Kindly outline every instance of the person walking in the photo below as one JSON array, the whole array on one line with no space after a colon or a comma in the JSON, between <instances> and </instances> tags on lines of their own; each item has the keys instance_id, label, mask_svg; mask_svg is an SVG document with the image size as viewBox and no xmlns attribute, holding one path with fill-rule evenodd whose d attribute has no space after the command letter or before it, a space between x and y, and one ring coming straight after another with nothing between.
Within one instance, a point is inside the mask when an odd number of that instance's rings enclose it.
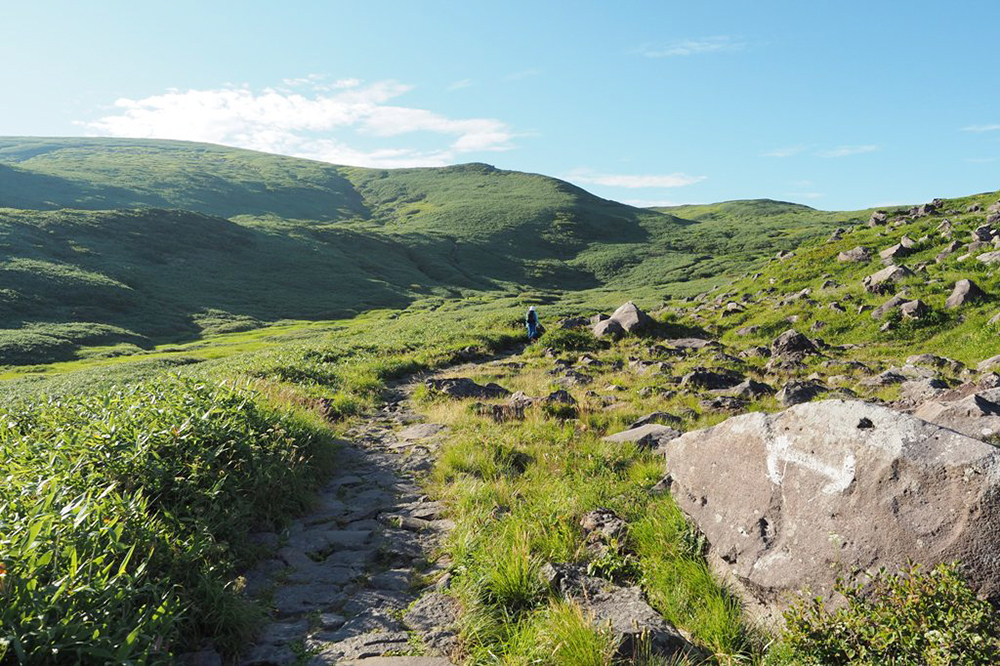
<instances>
[{"instance_id":1,"label":"person walking","mask_svg":"<svg viewBox=\"0 0 1000 666\"><path fill-rule=\"evenodd\" d=\"M539 323L536 311L534 306L530 306L526 315L526 325L529 342L535 340L539 335Z\"/></svg>"}]
</instances>

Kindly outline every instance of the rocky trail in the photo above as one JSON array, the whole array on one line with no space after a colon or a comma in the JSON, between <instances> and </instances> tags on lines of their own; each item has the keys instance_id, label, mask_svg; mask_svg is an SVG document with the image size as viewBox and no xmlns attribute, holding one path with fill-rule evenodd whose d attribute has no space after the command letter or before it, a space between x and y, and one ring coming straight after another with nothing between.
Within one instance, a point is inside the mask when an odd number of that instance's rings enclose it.
<instances>
[{"instance_id":1,"label":"rocky trail","mask_svg":"<svg viewBox=\"0 0 1000 666\"><path fill-rule=\"evenodd\" d=\"M453 662L446 656L456 647L457 608L453 599L437 590L447 584L446 563L436 553L441 539L454 525L442 516L442 506L423 495L419 479L430 469L445 427L424 422L407 404L408 396L423 377L390 388L382 409L349 431L338 456L338 469L321 490L315 511L294 521L283 535L264 533L254 537L273 549L274 557L262 561L246 575L248 593L262 600L272 611L271 621L260 631L256 644L244 651L238 663L247 666L299 664L319 665L364 663L373 666L444 666Z\"/></svg>"}]
</instances>

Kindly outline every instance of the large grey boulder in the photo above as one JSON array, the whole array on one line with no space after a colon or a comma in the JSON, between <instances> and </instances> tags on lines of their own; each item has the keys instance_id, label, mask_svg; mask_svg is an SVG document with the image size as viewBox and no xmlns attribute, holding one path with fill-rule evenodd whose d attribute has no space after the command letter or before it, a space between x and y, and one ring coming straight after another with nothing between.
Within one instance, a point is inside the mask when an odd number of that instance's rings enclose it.
<instances>
[{"instance_id":1,"label":"large grey boulder","mask_svg":"<svg viewBox=\"0 0 1000 666\"><path fill-rule=\"evenodd\" d=\"M956 282L955 286L952 293L945 302L945 307L950 309L955 308L970 302L983 299L986 295L971 279L963 279Z\"/></svg>"},{"instance_id":2,"label":"large grey boulder","mask_svg":"<svg viewBox=\"0 0 1000 666\"><path fill-rule=\"evenodd\" d=\"M639 331L649 326L654 321L647 314L635 305L631 300L622 305L611 315L611 319L617 321L622 328L628 333Z\"/></svg>"},{"instance_id":3,"label":"large grey boulder","mask_svg":"<svg viewBox=\"0 0 1000 666\"><path fill-rule=\"evenodd\" d=\"M1000 593L1000 449L956 432L874 404L857 401L828 400L799 405L777 414L751 413L734 417L714 427L685 434L666 444L668 479L672 496L708 538L710 563L766 618L771 618L805 589L813 595L829 596L837 575L850 575L855 568L870 571L883 566L896 571L910 560L928 566L945 561L961 560L971 582L987 596Z\"/></svg>"}]
</instances>

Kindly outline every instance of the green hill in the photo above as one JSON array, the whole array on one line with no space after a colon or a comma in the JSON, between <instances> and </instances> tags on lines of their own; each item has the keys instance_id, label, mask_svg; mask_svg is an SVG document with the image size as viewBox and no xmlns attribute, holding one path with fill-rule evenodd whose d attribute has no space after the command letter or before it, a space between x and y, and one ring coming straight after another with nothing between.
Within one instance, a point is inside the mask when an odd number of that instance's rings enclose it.
<instances>
[{"instance_id":1,"label":"green hill","mask_svg":"<svg viewBox=\"0 0 1000 666\"><path fill-rule=\"evenodd\" d=\"M646 287L667 294L745 271L779 249L793 247L851 216L782 204L754 212L756 201L662 211L636 208L606 200L558 179L470 164L441 168L385 170L354 168L204 144L158 140L4 138L0 142L0 270L5 278L0 297L0 364L36 363L73 358L81 346L119 344L145 348L157 343L258 326L283 319L320 320L349 316L375 308L396 308L429 296L458 296L474 292L539 290L549 292Z\"/></svg>"}]
</instances>

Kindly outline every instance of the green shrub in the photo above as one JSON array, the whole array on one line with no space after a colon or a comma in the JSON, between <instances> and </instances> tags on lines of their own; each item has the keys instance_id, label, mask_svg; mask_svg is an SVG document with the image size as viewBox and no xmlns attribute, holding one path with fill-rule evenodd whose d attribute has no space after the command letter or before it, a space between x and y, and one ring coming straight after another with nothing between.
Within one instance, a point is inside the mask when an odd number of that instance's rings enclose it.
<instances>
[{"instance_id":1,"label":"green shrub","mask_svg":"<svg viewBox=\"0 0 1000 666\"><path fill-rule=\"evenodd\" d=\"M896 664L900 665L991 664L1000 662L1000 617L989 603L978 598L962 578L956 565L943 564L925 572L915 565L897 574L880 571L865 582L851 584L839 579L834 590L846 598L846 605L835 610L828 610L822 599L803 600L785 612L786 626L778 654L792 663L833 665L838 664Z\"/></svg>"},{"instance_id":2,"label":"green shrub","mask_svg":"<svg viewBox=\"0 0 1000 666\"><path fill-rule=\"evenodd\" d=\"M255 400L255 394L244 388L171 380L88 397L42 401L0 411L0 574L0 643L8 646L0 663L80 663L163 662L208 634L226 652L244 643L259 614L237 594L237 574L254 552L246 536L304 508L329 450L326 435L293 415L281 415Z\"/></svg>"},{"instance_id":3,"label":"green shrub","mask_svg":"<svg viewBox=\"0 0 1000 666\"><path fill-rule=\"evenodd\" d=\"M548 347L560 352L569 351L581 352L592 351L598 348L598 342L588 330L572 329L560 329L549 330L539 338L539 344L543 347Z\"/></svg>"}]
</instances>

